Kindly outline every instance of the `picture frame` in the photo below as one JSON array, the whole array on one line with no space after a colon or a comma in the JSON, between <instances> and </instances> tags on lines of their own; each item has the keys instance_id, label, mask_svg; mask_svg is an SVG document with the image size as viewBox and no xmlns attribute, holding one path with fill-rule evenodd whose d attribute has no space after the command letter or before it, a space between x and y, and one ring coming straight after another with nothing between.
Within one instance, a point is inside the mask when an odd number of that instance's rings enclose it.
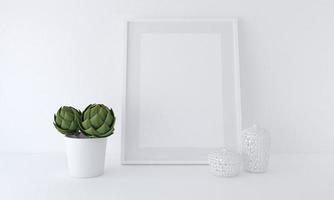
<instances>
[{"instance_id":1,"label":"picture frame","mask_svg":"<svg viewBox=\"0 0 334 200\"><path fill-rule=\"evenodd\" d=\"M207 154L217 148L228 146L233 149L239 150L240 145L241 119L240 86L238 39L238 26L237 19L145 19L133 18L124 20L125 44L123 101L122 116L122 137L121 164L207 164Z\"/></svg>"}]
</instances>

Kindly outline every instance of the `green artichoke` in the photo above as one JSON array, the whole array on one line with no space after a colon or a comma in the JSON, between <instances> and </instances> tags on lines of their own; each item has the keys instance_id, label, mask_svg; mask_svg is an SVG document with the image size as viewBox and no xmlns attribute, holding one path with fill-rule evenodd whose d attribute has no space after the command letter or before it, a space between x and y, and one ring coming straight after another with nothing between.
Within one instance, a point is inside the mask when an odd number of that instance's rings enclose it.
<instances>
[{"instance_id":1,"label":"green artichoke","mask_svg":"<svg viewBox=\"0 0 334 200\"><path fill-rule=\"evenodd\" d=\"M64 106L60 108L54 116L54 123L53 123L56 129L61 133L67 135L75 135L79 134L79 130L80 118L81 114L80 111L70 106Z\"/></svg>"},{"instance_id":2,"label":"green artichoke","mask_svg":"<svg viewBox=\"0 0 334 200\"><path fill-rule=\"evenodd\" d=\"M115 121L115 118L113 110L109 108L102 104L89 104L83 112L81 120L80 128L83 133L87 136L92 137L105 137L109 136L113 134Z\"/></svg>"}]
</instances>

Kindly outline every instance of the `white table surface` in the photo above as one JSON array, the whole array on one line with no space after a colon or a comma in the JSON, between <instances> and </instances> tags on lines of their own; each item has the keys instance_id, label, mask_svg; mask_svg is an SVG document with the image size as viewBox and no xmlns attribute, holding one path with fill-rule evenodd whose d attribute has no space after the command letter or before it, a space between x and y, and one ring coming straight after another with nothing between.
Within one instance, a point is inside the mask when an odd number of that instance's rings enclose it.
<instances>
[{"instance_id":1,"label":"white table surface","mask_svg":"<svg viewBox=\"0 0 334 200\"><path fill-rule=\"evenodd\" d=\"M243 199L248 200L285 200L292 199L315 200L334 199L334 154L281 154L272 156L269 171L264 174L250 174L243 171L238 177L230 178L215 177L208 173L208 166L129 166L122 166L110 156L107 156L106 170L104 175L96 178L84 179L71 178L67 174L65 154L8 154L2 153L0 157L0 199L5 200L43 200L83 200L87 199L96 200L104 199L127 200L141 199L146 200L176 200L180 199L201 200Z\"/></svg>"}]
</instances>

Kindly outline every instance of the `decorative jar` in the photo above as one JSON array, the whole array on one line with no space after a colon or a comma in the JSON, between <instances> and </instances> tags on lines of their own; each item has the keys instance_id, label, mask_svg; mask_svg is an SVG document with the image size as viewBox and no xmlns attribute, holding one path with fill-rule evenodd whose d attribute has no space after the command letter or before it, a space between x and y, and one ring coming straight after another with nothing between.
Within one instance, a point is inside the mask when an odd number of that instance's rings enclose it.
<instances>
[{"instance_id":1,"label":"decorative jar","mask_svg":"<svg viewBox=\"0 0 334 200\"><path fill-rule=\"evenodd\" d=\"M253 125L253 126L247 129L243 130L242 135L242 154L244 169L249 172L256 173L262 173L266 171L268 167L270 152L270 137L269 132L262 128L256 125Z\"/></svg>"},{"instance_id":2,"label":"decorative jar","mask_svg":"<svg viewBox=\"0 0 334 200\"><path fill-rule=\"evenodd\" d=\"M210 166L210 170L214 175L226 177L230 177L238 175L240 173L241 163L241 156L237 153L230 150L226 148L223 148L209 154L208 157L208 161Z\"/></svg>"}]
</instances>

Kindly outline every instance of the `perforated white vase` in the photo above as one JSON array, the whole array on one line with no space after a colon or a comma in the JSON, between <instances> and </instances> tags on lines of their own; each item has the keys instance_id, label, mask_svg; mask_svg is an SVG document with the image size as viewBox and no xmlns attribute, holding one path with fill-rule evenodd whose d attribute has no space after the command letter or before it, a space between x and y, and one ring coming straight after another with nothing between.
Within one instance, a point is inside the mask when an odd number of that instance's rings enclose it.
<instances>
[{"instance_id":1,"label":"perforated white vase","mask_svg":"<svg viewBox=\"0 0 334 200\"><path fill-rule=\"evenodd\" d=\"M249 128L244 130L242 133L242 153L244 169L249 172L256 173L262 173L266 171L268 167L269 160L270 154L270 137L269 132L262 128L256 125L253 125L253 126Z\"/></svg>"},{"instance_id":2,"label":"perforated white vase","mask_svg":"<svg viewBox=\"0 0 334 200\"><path fill-rule=\"evenodd\" d=\"M227 148L222 148L208 154L208 161L210 166L210 170L212 174L219 176L228 177L232 177L238 175L240 171L241 167L241 159L239 154Z\"/></svg>"},{"instance_id":3,"label":"perforated white vase","mask_svg":"<svg viewBox=\"0 0 334 200\"><path fill-rule=\"evenodd\" d=\"M83 138L69 137L65 137L65 140L67 152L67 159L69 172L70 176L74 177L83 178L94 177L102 175L104 172L105 157L106 145L107 138Z\"/></svg>"}]
</instances>

